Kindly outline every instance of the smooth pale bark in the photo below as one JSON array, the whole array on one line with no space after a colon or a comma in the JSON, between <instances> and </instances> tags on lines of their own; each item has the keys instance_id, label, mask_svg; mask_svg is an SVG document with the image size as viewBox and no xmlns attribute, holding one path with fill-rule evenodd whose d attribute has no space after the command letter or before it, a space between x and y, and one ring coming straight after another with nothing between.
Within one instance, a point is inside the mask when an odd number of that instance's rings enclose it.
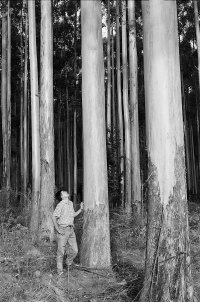
<instances>
[{"instance_id":1,"label":"smooth pale bark","mask_svg":"<svg viewBox=\"0 0 200 302\"><path fill-rule=\"evenodd\" d=\"M29 177L28 176L28 154L29 150L28 145L28 97L27 93L28 93L27 87L28 81L28 35L28 27L27 8L27 2L26 0L24 1L25 13L25 33L24 58L24 85L23 89L24 93L23 98L24 96L23 109L23 194L26 194L28 181Z\"/></svg>"},{"instance_id":2,"label":"smooth pale bark","mask_svg":"<svg viewBox=\"0 0 200 302\"><path fill-rule=\"evenodd\" d=\"M33 1L28 1L28 8L29 30L29 48L30 70L30 75L31 97L31 122L32 144L32 207L31 211L30 232L32 239L32 241L36 241L38 235L39 221L39 214L40 192L40 168L41 164L40 159L40 144L39 121L39 104L38 81L37 56L36 41L36 33L35 10L35 0L31 0Z\"/></svg>"},{"instance_id":3,"label":"smooth pale bark","mask_svg":"<svg viewBox=\"0 0 200 302\"><path fill-rule=\"evenodd\" d=\"M81 7L82 43L82 93L83 115L83 136L84 158L84 220L81 253L81 261L82 265L95 268L106 268L110 267L110 243L109 220L108 193L107 165L106 152L106 136L105 113L104 76L103 53L102 35L101 2L98 0L81 0Z\"/></svg>"},{"instance_id":4,"label":"smooth pale bark","mask_svg":"<svg viewBox=\"0 0 200 302\"><path fill-rule=\"evenodd\" d=\"M40 48L41 46L40 61L41 70L40 83L40 133L41 143L40 141L41 149L41 191L40 214L40 237L44 238L45 237L53 239L54 230L52 218L54 199L55 182L54 159L54 127L53 104L53 37L52 14L52 6L51 1L41 0L41 41Z\"/></svg>"},{"instance_id":5,"label":"smooth pale bark","mask_svg":"<svg viewBox=\"0 0 200 302\"><path fill-rule=\"evenodd\" d=\"M114 51L114 25L112 25L112 52L111 59L112 57L111 63L112 61L112 102L111 111L112 115L111 113L112 121L112 133L113 131L112 137L114 133L116 129L115 130L116 126L116 118L115 101L116 101L115 98L115 68Z\"/></svg>"},{"instance_id":6,"label":"smooth pale bark","mask_svg":"<svg viewBox=\"0 0 200 302\"><path fill-rule=\"evenodd\" d=\"M197 0L193 0L194 6L195 22L196 36L197 46L198 62L198 67L199 83L199 88L200 86L200 35L199 18L198 6L198 2Z\"/></svg>"},{"instance_id":7,"label":"smooth pale bark","mask_svg":"<svg viewBox=\"0 0 200 302\"><path fill-rule=\"evenodd\" d=\"M111 47L110 38L110 0L108 0L107 9L107 128L110 132L111 128L111 58L110 51Z\"/></svg>"},{"instance_id":8,"label":"smooth pale bark","mask_svg":"<svg viewBox=\"0 0 200 302\"><path fill-rule=\"evenodd\" d=\"M131 213L132 209L131 204L131 187L132 183L131 176L131 138L130 117L129 110L128 89L128 71L127 50L127 38L126 23L127 19L126 14L126 1L124 0L122 2L122 60L123 66L122 64L123 78L123 102L124 124L124 136L125 158L125 177L124 181L125 185L125 209L127 213Z\"/></svg>"},{"instance_id":9,"label":"smooth pale bark","mask_svg":"<svg viewBox=\"0 0 200 302\"><path fill-rule=\"evenodd\" d=\"M73 122L73 165L74 163L73 170L73 199L74 207L76 210L77 198L77 111L78 110L74 109ZM76 103L77 93L77 86L76 82L77 74L76 76L77 64L77 0L76 2L75 12L74 33L74 76L75 82L74 95L74 99Z\"/></svg>"},{"instance_id":10,"label":"smooth pale bark","mask_svg":"<svg viewBox=\"0 0 200 302\"><path fill-rule=\"evenodd\" d=\"M183 126L180 71L178 41L177 18L177 9L175 1L148 0L150 1L142 1L142 6L144 30L144 67L145 91L147 144L149 161L148 194L148 225L145 280L140 299L141 302L180 301L178 302L193 301L193 288L191 278L190 247L189 234L187 200L186 180L185 173L185 160Z\"/></svg>"},{"instance_id":11,"label":"smooth pale bark","mask_svg":"<svg viewBox=\"0 0 200 302\"><path fill-rule=\"evenodd\" d=\"M140 158L139 137L139 133L138 110L138 75L137 68L138 70L137 56L136 35L135 12L135 0L128 0L128 12L129 34L129 69L130 91L130 110L131 120L130 118L131 126L131 140L132 138L131 147L132 174L132 202L135 206L138 214L141 214L141 204L142 200L141 191L141 187L140 164Z\"/></svg>"},{"instance_id":12,"label":"smooth pale bark","mask_svg":"<svg viewBox=\"0 0 200 302\"><path fill-rule=\"evenodd\" d=\"M73 172L74 179L73 194L74 198L73 199L74 206L76 209L77 197L77 112L75 108L73 118L74 123L73 126L73 154L74 162L73 160L74 165L73 169L74 173Z\"/></svg>"},{"instance_id":13,"label":"smooth pale bark","mask_svg":"<svg viewBox=\"0 0 200 302\"><path fill-rule=\"evenodd\" d=\"M124 207L124 197L125 199L124 192L124 174L123 176L124 170L124 141L123 126L122 105L122 97L121 80L121 76L120 49L121 49L120 44L120 34L119 13L119 1L116 1L116 58L117 78L117 96L118 108L117 106L118 112L118 120L119 140L120 145L119 148L119 162L120 166L121 186L121 199L122 207Z\"/></svg>"}]
</instances>

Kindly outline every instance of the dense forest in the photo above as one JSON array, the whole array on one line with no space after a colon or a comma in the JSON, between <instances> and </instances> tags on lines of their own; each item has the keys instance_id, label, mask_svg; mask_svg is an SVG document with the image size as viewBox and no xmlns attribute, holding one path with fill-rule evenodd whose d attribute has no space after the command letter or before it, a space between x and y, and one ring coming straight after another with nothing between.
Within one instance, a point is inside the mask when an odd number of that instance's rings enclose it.
<instances>
[{"instance_id":1,"label":"dense forest","mask_svg":"<svg viewBox=\"0 0 200 302\"><path fill-rule=\"evenodd\" d=\"M0 66L1 87L0 122L0 237L0 281L0 297L2 301L134 301L146 302L177 301L200 301L200 260L197 255L200 251L199 233L200 157L200 109L199 98L200 76L200 50L199 1L128 0L0 0L1 31ZM79 253L75 260L77 266L73 271L68 270L61 281L56 274L56 234L52 217L58 202L55 195L61 190L68 192L75 212L84 211L74 221Z\"/></svg>"}]
</instances>

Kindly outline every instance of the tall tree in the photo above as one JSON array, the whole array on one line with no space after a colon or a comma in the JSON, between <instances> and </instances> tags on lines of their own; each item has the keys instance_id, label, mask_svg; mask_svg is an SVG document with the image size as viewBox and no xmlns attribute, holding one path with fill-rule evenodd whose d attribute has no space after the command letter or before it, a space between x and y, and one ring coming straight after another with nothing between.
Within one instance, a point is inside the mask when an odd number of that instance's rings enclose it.
<instances>
[{"instance_id":1,"label":"tall tree","mask_svg":"<svg viewBox=\"0 0 200 302\"><path fill-rule=\"evenodd\" d=\"M10 88L11 83L11 79L10 75L11 71L11 49L10 32L11 34L10 25L10 3L4 0L2 3L2 58L1 91L1 103L2 125L3 151L3 169L2 182L2 186L5 190L5 194L2 195L7 207L9 204L9 200L10 178L10 134L11 128L10 124L11 120L11 109L10 105L11 87Z\"/></svg>"},{"instance_id":2,"label":"tall tree","mask_svg":"<svg viewBox=\"0 0 200 302\"><path fill-rule=\"evenodd\" d=\"M29 47L30 69L30 74L31 96L31 117L32 149L32 206L30 226L30 231L33 242L36 240L38 235L39 221L39 213L40 191L40 165L41 167L40 158L40 144L39 121L39 104L38 81L37 53L36 42L36 32L35 9L35 0L31 0L33 1L28 1L28 8L29 30Z\"/></svg>"},{"instance_id":3,"label":"tall tree","mask_svg":"<svg viewBox=\"0 0 200 302\"><path fill-rule=\"evenodd\" d=\"M7 205L9 204L10 196L10 191L11 181L10 177L11 161L11 19L10 4L10 0L8 0L7 17L7 35L8 33L7 40L7 178L6 183L7 195L6 202L7 200Z\"/></svg>"},{"instance_id":4,"label":"tall tree","mask_svg":"<svg viewBox=\"0 0 200 302\"><path fill-rule=\"evenodd\" d=\"M85 266L102 268L110 266L110 244L109 221L108 195L107 172L106 149L105 105L104 86L104 73L103 56L102 33L101 4L100 0L81 0L81 7L82 43L82 93L83 115L83 136L84 158L84 201L85 205L82 243L81 254L81 263Z\"/></svg>"},{"instance_id":5,"label":"tall tree","mask_svg":"<svg viewBox=\"0 0 200 302\"><path fill-rule=\"evenodd\" d=\"M120 25L119 16L120 12L119 7L119 1L116 1L116 58L117 78L117 93L118 107L117 105L118 111L118 117L119 137L120 144L119 153L120 172L121 180L121 192L122 206L124 206L124 155L124 143L123 124L122 105L122 101L121 80L121 62L120 55L121 57L120 37Z\"/></svg>"},{"instance_id":6,"label":"tall tree","mask_svg":"<svg viewBox=\"0 0 200 302\"><path fill-rule=\"evenodd\" d=\"M198 2L197 0L193 0L194 6L195 23L196 35L197 46L198 62L198 67L199 83L199 89L200 87L200 34L199 19Z\"/></svg>"},{"instance_id":7,"label":"tall tree","mask_svg":"<svg viewBox=\"0 0 200 302\"><path fill-rule=\"evenodd\" d=\"M110 132L111 128L111 57L110 53L111 47L110 30L111 26L110 25L110 0L108 0L107 9L107 127Z\"/></svg>"},{"instance_id":8,"label":"tall tree","mask_svg":"<svg viewBox=\"0 0 200 302\"><path fill-rule=\"evenodd\" d=\"M130 89L130 111L131 119L130 117L131 129L131 140L132 138L131 147L132 174L132 200L133 204L135 204L138 214L141 213L141 202L142 198L141 193L141 188L140 165L140 160L139 137L139 133L138 110L138 80L137 78L138 74L137 69L138 71L137 57L136 34L135 9L135 0L128 0L128 12L129 34L129 67Z\"/></svg>"},{"instance_id":9,"label":"tall tree","mask_svg":"<svg viewBox=\"0 0 200 302\"><path fill-rule=\"evenodd\" d=\"M73 125L73 143L74 141L73 148L73 160L74 158L73 164L74 162L73 171L73 181L74 179L73 186L73 202L75 207L76 207L77 199L77 111L75 107L73 117L74 122ZM78 5L77 7L77 2L76 0L75 11L74 30L74 78L75 82L74 95L74 100L76 104L77 94L77 11Z\"/></svg>"},{"instance_id":10,"label":"tall tree","mask_svg":"<svg viewBox=\"0 0 200 302\"><path fill-rule=\"evenodd\" d=\"M41 0L41 43L40 64L41 68L40 85L40 134L41 142L40 140L41 150L41 192L40 225L40 236L42 237L46 236L53 240L53 233L54 229L51 217L52 216L54 200L55 179L54 164L54 140L53 107L53 37L52 14L52 6L51 1Z\"/></svg>"},{"instance_id":11,"label":"tall tree","mask_svg":"<svg viewBox=\"0 0 200 302\"><path fill-rule=\"evenodd\" d=\"M28 181L28 155L29 151L28 144L28 89L27 91L28 85L28 27L27 6L27 0L23 0L23 4L25 12L25 35L24 56L24 75L23 104L23 153L23 157L22 155L23 161L23 194L26 194Z\"/></svg>"},{"instance_id":12,"label":"tall tree","mask_svg":"<svg viewBox=\"0 0 200 302\"><path fill-rule=\"evenodd\" d=\"M142 1L142 6L144 30L144 67L145 85L146 119L147 142L149 162L148 219L147 249L146 256L146 268L144 285L140 299L141 302L180 301L193 301L193 289L191 279L190 249L188 219L187 198L185 171L185 161L183 127L180 72L178 41L177 20L177 10L175 1L150 0L148 1Z\"/></svg>"},{"instance_id":13,"label":"tall tree","mask_svg":"<svg viewBox=\"0 0 200 302\"><path fill-rule=\"evenodd\" d=\"M130 213L132 209L131 206L131 151L131 142L130 121L129 107L128 94L128 71L127 50L127 37L126 24L127 20L126 7L126 0L123 0L122 3L122 59L123 67L122 65L123 77L123 101L124 123L124 137L125 143L124 141L125 151L125 181L124 179L125 185L125 208L127 213Z\"/></svg>"}]
</instances>

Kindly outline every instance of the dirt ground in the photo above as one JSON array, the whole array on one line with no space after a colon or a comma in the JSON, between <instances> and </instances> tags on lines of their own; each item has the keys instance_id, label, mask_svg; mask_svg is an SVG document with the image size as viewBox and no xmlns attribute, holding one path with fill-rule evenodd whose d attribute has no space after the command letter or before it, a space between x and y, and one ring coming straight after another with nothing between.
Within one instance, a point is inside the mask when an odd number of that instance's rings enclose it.
<instances>
[{"instance_id":1,"label":"dirt ground","mask_svg":"<svg viewBox=\"0 0 200 302\"><path fill-rule=\"evenodd\" d=\"M94 270L87 268L78 266L68 272L66 268L63 277L58 277L56 273L56 243L41 242L36 246L32 246L28 238L28 229L15 221L9 224L1 223L0 236L0 302L57 302L80 301L85 302L118 301L138 301L139 295L142 288L144 273L145 247L145 237L146 229L145 222L137 221L137 217L131 217L129 220L124 214L114 211L111 215L111 224L112 271ZM192 268L196 301L200 301L200 206L194 203L190 203L189 210ZM79 245L80 244L82 221L80 218L76 223L76 231ZM76 261L78 264L78 257Z\"/></svg>"}]
</instances>

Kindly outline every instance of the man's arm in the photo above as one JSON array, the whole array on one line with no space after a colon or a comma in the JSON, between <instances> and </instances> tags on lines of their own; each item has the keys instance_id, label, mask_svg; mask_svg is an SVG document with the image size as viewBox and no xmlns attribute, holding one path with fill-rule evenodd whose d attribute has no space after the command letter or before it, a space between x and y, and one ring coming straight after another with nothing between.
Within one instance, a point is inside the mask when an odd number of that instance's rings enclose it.
<instances>
[{"instance_id":1,"label":"man's arm","mask_svg":"<svg viewBox=\"0 0 200 302\"><path fill-rule=\"evenodd\" d=\"M57 221L57 217L53 214L52 218L54 226L58 233L61 234L61 232L58 226Z\"/></svg>"},{"instance_id":2,"label":"man's arm","mask_svg":"<svg viewBox=\"0 0 200 302\"><path fill-rule=\"evenodd\" d=\"M75 211L74 217L78 216L82 211L84 206L84 203L82 202L81 201L80 208L76 213Z\"/></svg>"}]
</instances>

